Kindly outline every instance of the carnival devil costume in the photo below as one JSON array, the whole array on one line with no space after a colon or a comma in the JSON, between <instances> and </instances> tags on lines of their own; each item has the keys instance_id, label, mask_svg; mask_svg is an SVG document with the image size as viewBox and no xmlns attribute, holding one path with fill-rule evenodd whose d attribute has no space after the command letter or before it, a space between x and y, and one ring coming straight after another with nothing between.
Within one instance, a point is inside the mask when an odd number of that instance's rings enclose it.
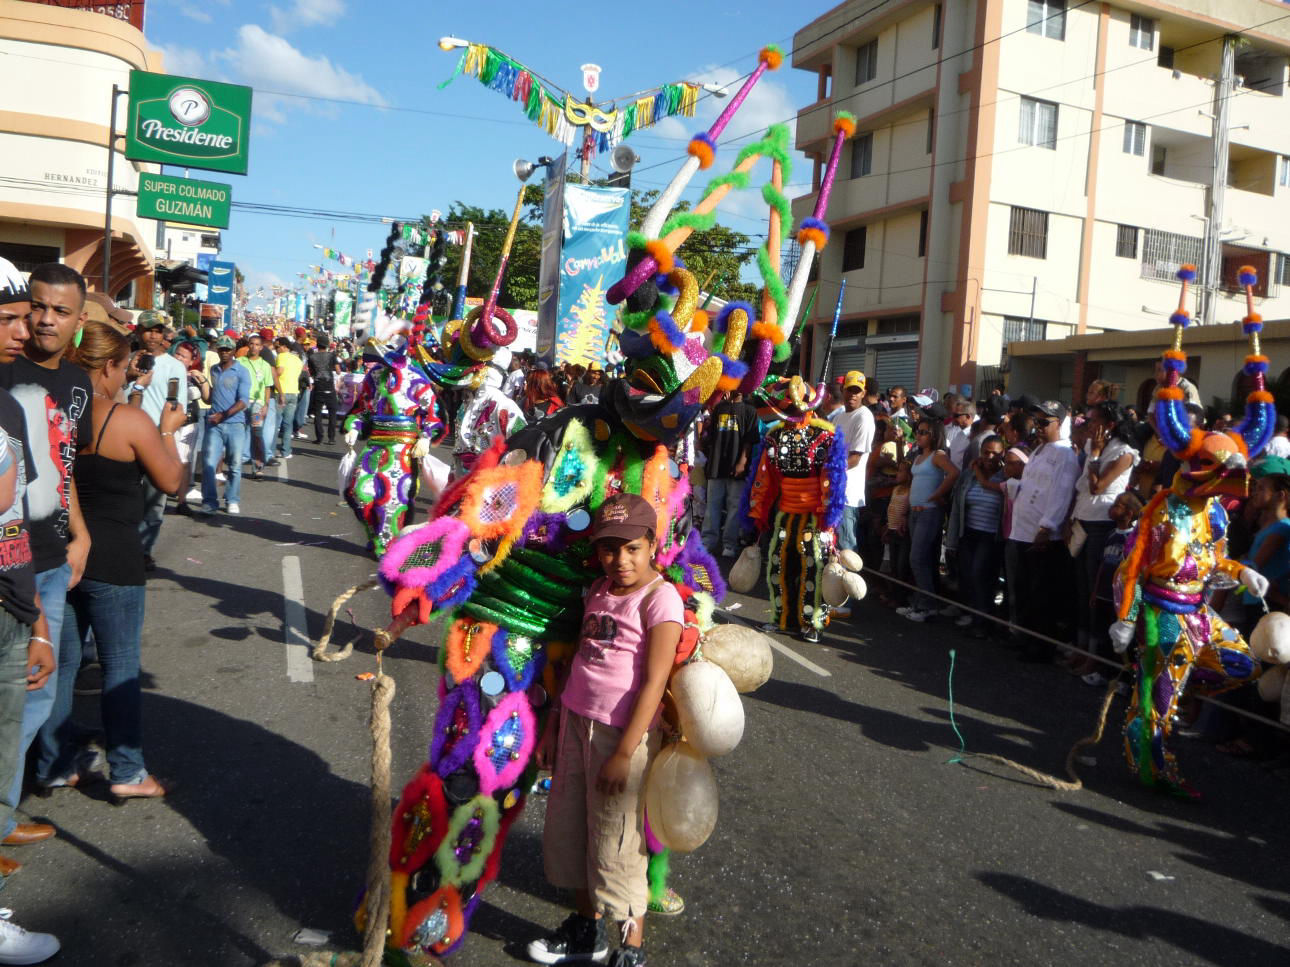
<instances>
[{"instance_id":1,"label":"carnival devil costume","mask_svg":"<svg viewBox=\"0 0 1290 967\"><path fill-rule=\"evenodd\" d=\"M496 354L478 368L476 376L477 384L461 414L457 429L454 456L458 472L470 472L479 457L499 435L504 439L521 430L526 424L522 411L502 390L511 359L510 350L503 347L496 350Z\"/></svg>"},{"instance_id":2,"label":"carnival devil costume","mask_svg":"<svg viewBox=\"0 0 1290 967\"><path fill-rule=\"evenodd\" d=\"M811 416L823 399L823 384L814 390L795 377L780 382L766 394L770 415L781 418L765 436L759 463L748 484L750 518L760 532L771 531L766 573L773 624L781 631L797 631L809 641L816 641L827 620L821 572L833 551L833 534L844 510L846 462L845 442L831 423Z\"/></svg>"},{"instance_id":3,"label":"carnival devil costume","mask_svg":"<svg viewBox=\"0 0 1290 967\"><path fill-rule=\"evenodd\" d=\"M1178 274L1183 283L1179 308L1169 319L1176 328L1173 347L1162 354L1166 380L1156 391L1152 414L1160 439L1184 464L1171 483L1148 502L1114 581L1119 619L1110 631L1117 650L1124 650L1137 634L1137 680L1125 727L1125 754L1130 767L1144 783L1184 795L1196 795L1180 776L1175 759L1167 745L1185 690L1214 696L1258 678L1260 667L1243 638L1207 604L1206 595L1212 588L1243 584L1259 598L1268 588L1265 577L1226 556L1228 517L1219 497L1247 495L1249 462L1263 451L1274 431L1275 411L1264 381L1269 361L1259 350L1262 319L1253 310L1252 288L1258 282L1252 267L1241 268L1240 281L1246 290L1248 311L1242 326L1252 345L1243 367L1255 386L1247 397L1245 418L1229 433L1206 432L1190 426L1179 381L1187 363L1181 337L1191 318L1185 308L1187 285L1195 276L1194 267L1184 266Z\"/></svg>"},{"instance_id":4,"label":"carnival devil costume","mask_svg":"<svg viewBox=\"0 0 1290 967\"><path fill-rule=\"evenodd\" d=\"M358 916L388 919L389 943L410 956L447 953L460 945L485 887L498 875L502 846L533 784L535 739L581 630L581 590L596 577L588 534L592 514L608 496L625 490L646 496L658 512L656 565L681 593L688 610L677 665L694 659L725 586L690 521L688 479L667 450L725 389L760 390L774 360L789 356L788 338L815 251L828 237L822 216L850 122L840 118L819 205L798 236L804 251L788 290L779 280L779 220L788 218L788 204L779 188L788 159L788 131L780 126L741 153L734 172L715 181L694 211L667 216L696 170L711 166L718 136L764 71L779 66L780 52L768 47L754 72L708 131L692 139L689 158L630 240L626 275L608 293L612 304L624 303L622 340L627 376L608 385L599 403L571 406L506 438L496 434L468 474L443 491L429 523L398 535L381 559L379 578L393 598L394 623L381 635L387 640L438 612L447 612L439 706L427 760L405 788L393 816L388 911L371 895ZM734 187L744 187L759 156L773 160L771 237L759 261L777 320L732 319L711 353L705 344L708 317L698 306L698 284L674 253L691 232L712 225L715 204ZM646 835L652 851L697 847L715 824L715 783L703 756L727 752L743 725L714 737L709 717L686 716L676 675L672 688L686 741L662 752L646 783ZM486 310L457 326L452 350L477 363L493 358L515 325L503 317L500 327ZM712 676L712 656L701 678L759 681L736 667L756 650L768 675L770 651L759 634L749 631L720 676Z\"/></svg>"}]
</instances>

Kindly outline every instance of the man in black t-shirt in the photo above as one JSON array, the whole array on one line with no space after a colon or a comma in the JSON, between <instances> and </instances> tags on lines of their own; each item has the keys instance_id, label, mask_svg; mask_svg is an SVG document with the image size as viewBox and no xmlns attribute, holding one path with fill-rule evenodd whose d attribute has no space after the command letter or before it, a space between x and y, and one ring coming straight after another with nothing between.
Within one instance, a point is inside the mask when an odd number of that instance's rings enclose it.
<instances>
[{"instance_id":1,"label":"man in black t-shirt","mask_svg":"<svg viewBox=\"0 0 1290 967\"><path fill-rule=\"evenodd\" d=\"M310 354L307 361L308 369L313 382L311 404L314 408L315 444L323 443L323 407L328 410L328 422L327 443L335 443L337 415L336 377L340 370L336 354L330 350L330 340L325 332L318 336L317 350Z\"/></svg>"},{"instance_id":2,"label":"man in black t-shirt","mask_svg":"<svg viewBox=\"0 0 1290 967\"><path fill-rule=\"evenodd\" d=\"M755 408L743 401L743 395L736 391L714 408L709 424L708 437L704 451L707 461L704 471L707 493L705 517L701 536L704 546L714 555L733 557L739 553L740 539L738 509L752 449L757 440L758 422Z\"/></svg>"},{"instance_id":3,"label":"man in black t-shirt","mask_svg":"<svg viewBox=\"0 0 1290 967\"><path fill-rule=\"evenodd\" d=\"M26 439L33 456L26 498L35 581L57 659L67 591L78 583L85 566L91 540L79 509L73 475L76 454L86 443L81 434L89 429L92 386L85 371L64 358L85 321L86 284L79 272L56 262L36 266L30 276L30 314L23 354L0 370L0 383L22 407L27 429ZM59 683L56 674L49 687L28 694L23 719L20 759L24 759L39 730L49 718L56 701L72 703L72 682ZM8 787L0 787L0 803L16 808L21 798L21 772ZM0 840L14 832L13 819L0 826ZM43 826L39 832L52 835L52 827Z\"/></svg>"},{"instance_id":4,"label":"man in black t-shirt","mask_svg":"<svg viewBox=\"0 0 1290 967\"><path fill-rule=\"evenodd\" d=\"M41 612L32 563L31 542L26 523L26 488L31 460L23 411L7 392L0 389L0 429L6 439L0 450L0 789L7 788L23 771L19 748L22 718L28 692L45 689L56 664L47 624ZM10 364L22 354L31 307L28 284L10 261L0 258L0 364ZM5 950L14 963L37 963L55 954L60 945L54 936L17 931L7 936ZM0 876L10 875L22 865L0 856ZM0 805L0 822L7 823L13 810Z\"/></svg>"}]
</instances>

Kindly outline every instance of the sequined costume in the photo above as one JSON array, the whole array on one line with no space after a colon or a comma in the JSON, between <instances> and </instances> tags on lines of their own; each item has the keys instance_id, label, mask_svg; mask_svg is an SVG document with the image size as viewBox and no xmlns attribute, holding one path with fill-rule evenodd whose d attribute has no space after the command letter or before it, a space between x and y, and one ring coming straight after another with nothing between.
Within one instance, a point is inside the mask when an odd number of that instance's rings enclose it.
<instances>
[{"instance_id":1,"label":"sequined costume","mask_svg":"<svg viewBox=\"0 0 1290 967\"><path fill-rule=\"evenodd\" d=\"M767 432L758 465L748 484L750 518L758 531L771 531L766 573L773 622L785 633L824 628L828 611L822 602L821 572L833 548L833 531L841 519L845 493L845 443L831 423L808 416L778 423Z\"/></svg>"},{"instance_id":2,"label":"sequined costume","mask_svg":"<svg viewBox=\"0 0 1290 967\"><path fill-rule=\"evenodd\" d=\"M421 368L408 356L415 348L401 340L397 346L371 350L380 358L368 371L344 423L345 432L356 431L361 448L343 496L364 527L371 548L379 557L409 521L419 481L417 460L444 428L436 411L437 401L433 386Z\"/></svg>"},{"instance_id":3,"label":"sequined costume","mask_svg":"<svg viewBox=\"0 0 1290 967\"><path fill-rule=\"evenodd\" d=\"M465 473L472 469L479 455L487 449L497 437L506 438L522 429L527 423L517 403L501 392L507 366L493 361L485 365L480 376L481 382L473 391L459 421L454 448L454 458L458 472ZM509 363L509 350L502 350L498 352Z\"/></svg>"},{"instance_id":4,"label":"sequined costume","mask_svg":"<svg viewBox=\"0 0 1290 967\"><path fill-rule=\"evenodd\" d=\"M1240 270L1249 309L1242 328L1250 337L1252 351L1244 364L1256 387L1247 398L1245 418L1229 433L1207 432L1191 427L1179 382L1186 365L1181 336L1191 317L1185 308L1187 285L1195 276L1194 267L1184 265L1178 274L1183 283L1178 310L1169 318L1176 328L1173 347L1162 355L1166 381L1156 390L1153 417L1160 439L1183 463L1168 489L1158 492L1145 507L1113 582L1118 618L1110 633L1118 649L1137 639L1137 679L1124 730L1126 761L1143 783L1184 795L1196 795L1181 777L1168 743L1180 702L1188 688L1205 696L1219 694L1258 678L1260 667L1243 638L1208 605L1207 594L1216 587L1266 584L1266 579L1226 555L1228 518L1218 496L1247 496L1249 461L1264 451L1276 421L1272 398L1263 385L1268 359L1260 353L1258 335L1263 325L1252 307L1253 269Z\"/></svg>"}]
</instances>

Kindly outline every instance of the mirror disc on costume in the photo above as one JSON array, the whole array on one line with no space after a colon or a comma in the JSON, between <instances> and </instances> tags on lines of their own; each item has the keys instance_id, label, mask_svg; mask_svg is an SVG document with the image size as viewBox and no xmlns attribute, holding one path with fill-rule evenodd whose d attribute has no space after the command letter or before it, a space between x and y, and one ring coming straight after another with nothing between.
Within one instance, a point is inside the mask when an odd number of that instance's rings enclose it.
<instances>
[{"instance_id":1,"label":"mirror disc on costume","mask_svg":"<svg viewBox=\"0 0 1290 967\"><path fill-rule=\"evenodd\" d=\"M571 530L577 532L585 531L591 525L591 517L585 509L579 508L567 514L565 524Z\"/></svg>"},{"instance_id":2,"label":"mirror disc on costume","mask_svg":"<svg viewBox=\"0 0 1290 967\"><path fill-rule=\"evenodd\" d=\"M507 453L502 457L501 461L502 465L513 466L524 463L528 458L528 454L526 450L522 448L518 448Z\"/></svg>"},{"instance_id":3,"label":"mirror disc on costume","mask_svg":"<svg viewBox=\"0 0 1290 967\"><path fill-rule=\"evenodd\" d=\"M506 683L504 678L498 671L489 671L480 678L480 690L486 696L496 696L502 693L506 687Z\"/></svg>"},{"instance_id":4,"label":"mirror disc on costume","mask_svg":"<svg viewBox=\"0 0 1290 967\"><path fill-rule=\"evenodd\" d=\"M670 476L674 479L680 479L680 468L676 461L670 458L668 464L668 469Z\"/></svg>"}]
</instances>

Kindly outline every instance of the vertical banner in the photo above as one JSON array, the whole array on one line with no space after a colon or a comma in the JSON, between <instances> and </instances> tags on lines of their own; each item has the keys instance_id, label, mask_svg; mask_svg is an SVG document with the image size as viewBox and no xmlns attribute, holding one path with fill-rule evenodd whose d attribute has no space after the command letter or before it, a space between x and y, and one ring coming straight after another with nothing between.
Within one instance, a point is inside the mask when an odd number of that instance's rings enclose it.
<instances>
[{"instance_id":1,"label":"vertical banner","mask_svg":"<svg viewBox=\"0 0 1290 967\"><path fill-rule=\"evenodd\" d=\"M397 311L411 318L415 313L425 281L429 262L427 258L405 255L399 260L398 277L401 294L398 302Z\"/></svg>"},{"instance_id":2,"label":"vertical banner","mask_svg":"<svg viewBox=\"0 0 1290 967\"><path fill-rule=\"evenodd\" d=\"M544 187L544 212L540 255L537 333L534 349L539 356L550 357L554 346L559 313L560 267L565 180L567 164L567 152L547 166Z\"/></svg>"},{"instance_id":3,"label":"vertical banner","mask_svg":"<svg viewBox=\"0 0 1290 967\"><path fill-rule=\"evenodd\" d=\"M295 293L294 313L293 317L295 322L299 324L305 323L307 319L306 306L306 294L302 291Z\"/></svg>"},{"instance_id":4,"label":"vertical banner","mask_svg":"<svg viewBox=\"0 0 1290 967\"><path fill-rule=\"evenodd\" d=\"M353 300L351 294L337 289L333 296L333 335L338 338L349 337L352 318Z\"/></svg>"},{"instance_id":5,"label":"vertical banner","mask_svg":"<svg viewBox=\"0 0 1290 967\"><path fill-rule=\"evenodd\" d=\"M606 344L611 330L612 310L605 298L607 290L620 275L626 259L625 241L630 215L630 189L567 185L564 190L563 245L560 273L559 309L555 338L555 362L587 365L592 362L604 363Z\"/></svg>"},{"instance_id":6,"label":"vertical banner","mask_svg":"<svg viewBox=\"0 0 1290 967\"><path fill-rule=\"evenodd\" d=\"M235 263L218 261L211 261L208 273L208 294L206 300L208 304L220 306L226 310L223 314L226 321L230 318L233 298L235 279Z\"/></svg>"}]
</instances>

